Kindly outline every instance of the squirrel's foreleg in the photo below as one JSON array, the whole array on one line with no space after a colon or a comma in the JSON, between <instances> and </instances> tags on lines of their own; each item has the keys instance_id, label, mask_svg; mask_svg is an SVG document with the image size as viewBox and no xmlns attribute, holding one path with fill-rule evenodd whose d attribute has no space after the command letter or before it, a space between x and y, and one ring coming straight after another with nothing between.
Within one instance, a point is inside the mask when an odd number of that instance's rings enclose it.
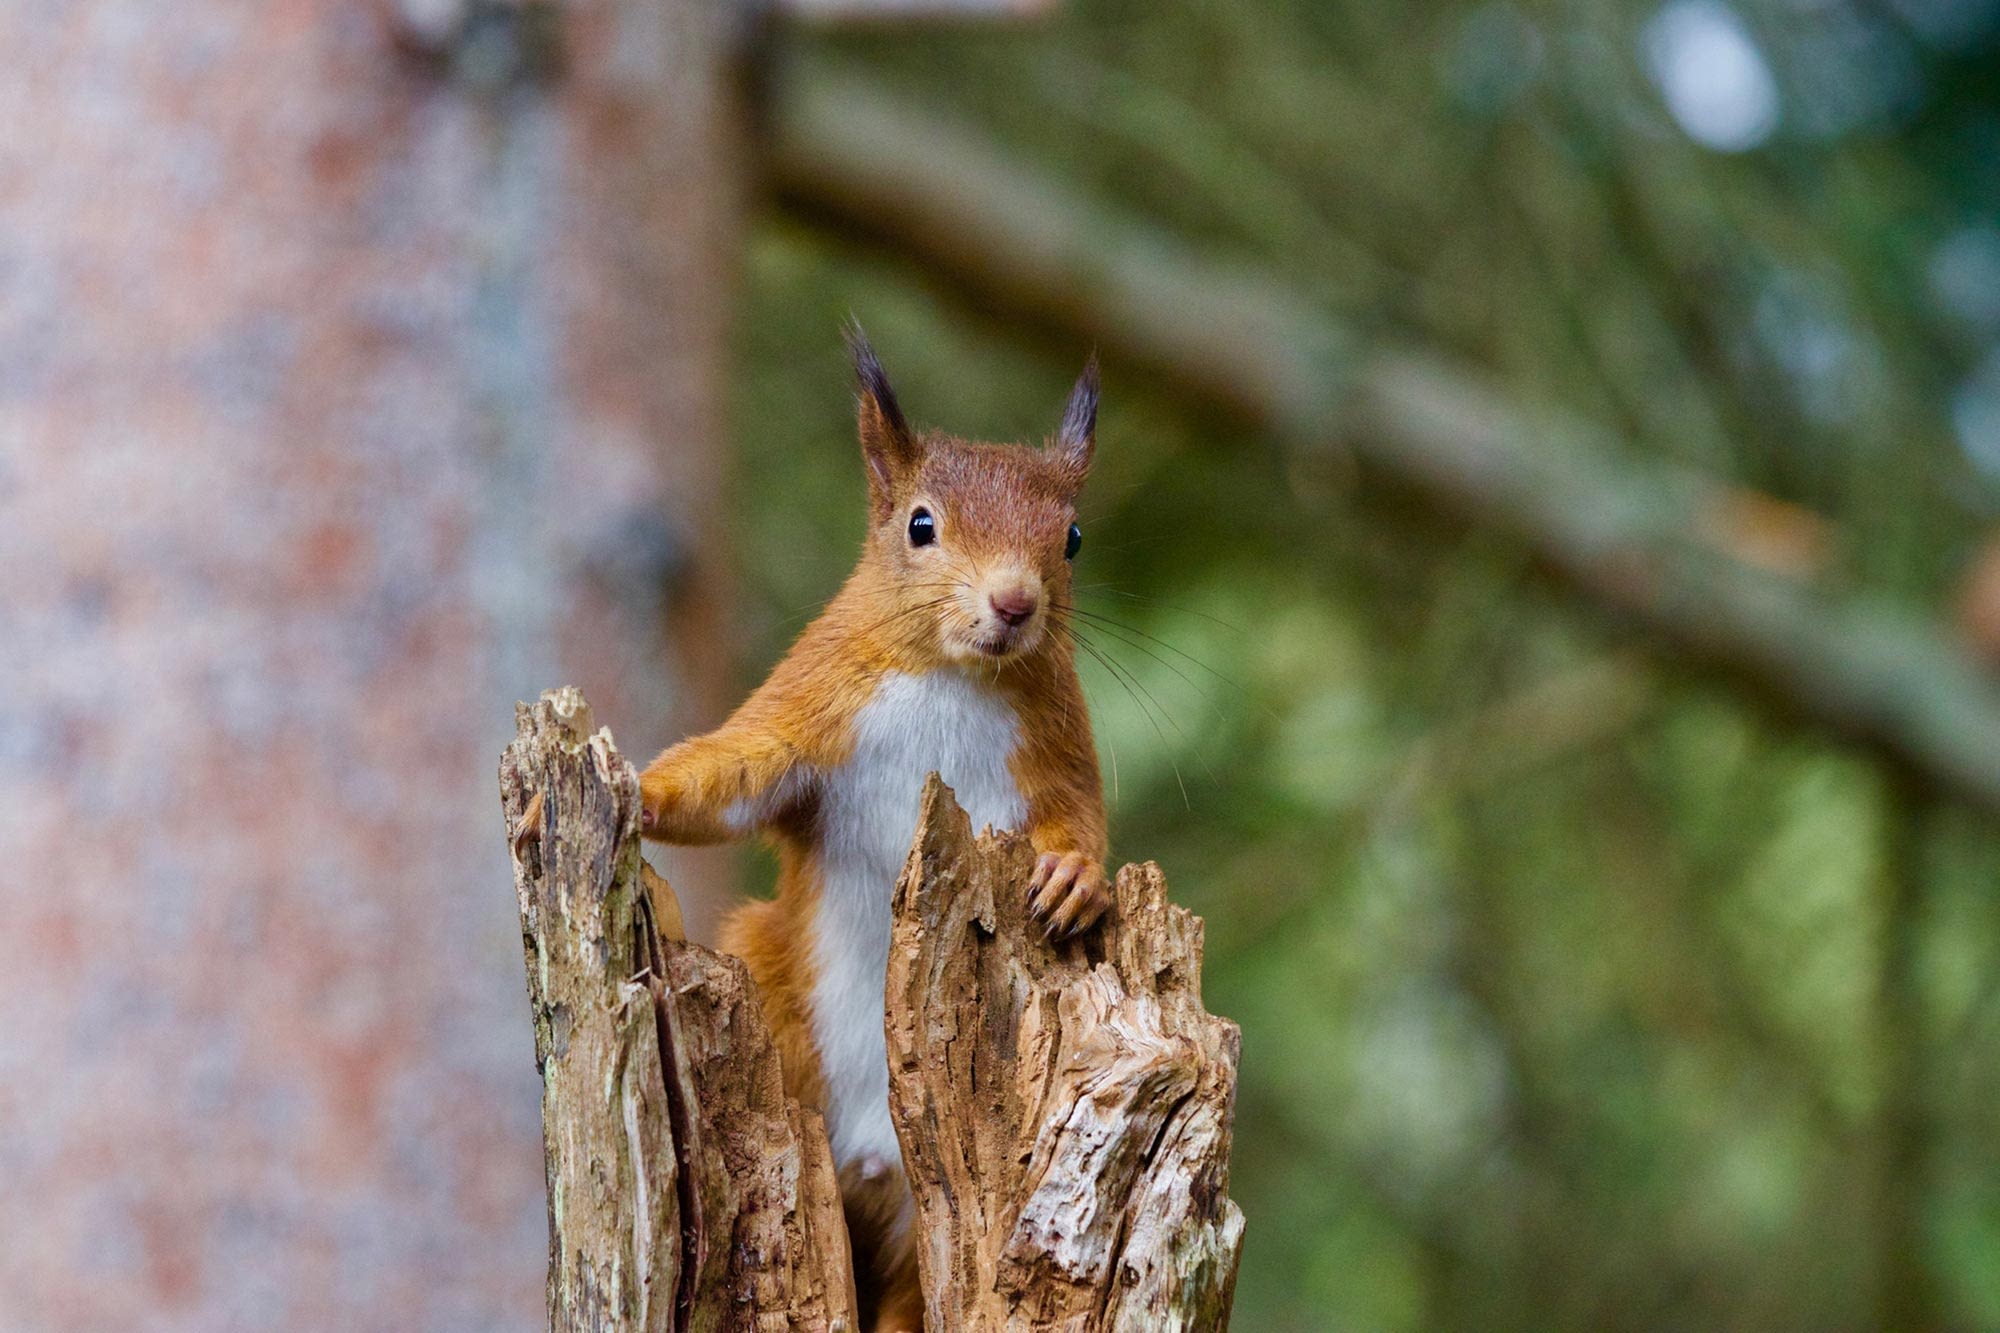
<instances>
[{"instance_id":1,"label":"squirrel's foreleg","mask_svg":"<svg viewBox=\"0 0 2000 1333\"><path fill-rule=\"evenodd\" d=\"M733 723L718 730L674 745L657 757L641 774L642 832L646 837L681 844L704 844L742 838L770 818L803 767L797 749L771 733Z\"/></svg>"}]
</instances>

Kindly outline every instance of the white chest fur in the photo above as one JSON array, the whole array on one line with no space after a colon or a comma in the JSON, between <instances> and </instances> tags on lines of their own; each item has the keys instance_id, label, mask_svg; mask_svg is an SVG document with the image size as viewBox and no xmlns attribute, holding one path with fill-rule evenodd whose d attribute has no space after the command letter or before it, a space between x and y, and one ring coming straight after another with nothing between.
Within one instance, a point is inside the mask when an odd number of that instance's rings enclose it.
<instances>
[{"instance_id":1,"label":"white chest fur","mask_svg":"<svg viewBox=\"0 0 2000 1333\"><path fill-rule=\"evenodd\" d=\"M887 1108L884 994L891 896L914 834L923 782L934 769L953 790L975 828L1017 829L1026 821L1026 806L1007 764L1019 736L1016 715L1002 698L969 676L950 670L919 675L889 674L856 717L854 753L845 765L820 776L818 821L822 882L815 936L814 1028L828 1091L828 1125L835 1161L841 1165L871 1155L892 1166L901 1160Z\"/></svg>"}]
</instances>

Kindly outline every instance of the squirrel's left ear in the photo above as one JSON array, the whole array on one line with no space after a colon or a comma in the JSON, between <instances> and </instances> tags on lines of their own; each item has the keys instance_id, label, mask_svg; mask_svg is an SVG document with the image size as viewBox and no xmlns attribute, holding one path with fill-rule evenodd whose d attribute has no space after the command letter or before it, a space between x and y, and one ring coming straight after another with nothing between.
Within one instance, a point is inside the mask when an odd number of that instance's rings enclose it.
<instances>
[{"instance_id":1,"label":"squirrel's left ear","mask_svg":"<svg viewBox=\"0 0 2000 1333\"><path fill-rule=\"evenodd\" d=\"M1054 450L1074 486L1080 488L1088 473L1092 461L1099 392L1099 373L1097 359L1093 352L1072 391L1055 438Z\"/></svg>"}]
</instances>

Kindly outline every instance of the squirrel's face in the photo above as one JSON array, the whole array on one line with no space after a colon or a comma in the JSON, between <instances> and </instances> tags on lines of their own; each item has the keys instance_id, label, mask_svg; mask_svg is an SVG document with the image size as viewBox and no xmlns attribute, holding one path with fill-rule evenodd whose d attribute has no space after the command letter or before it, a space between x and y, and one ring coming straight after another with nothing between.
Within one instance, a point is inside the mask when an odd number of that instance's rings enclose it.
<instances>
[{"instance_id":1,"label":"squirrel's face","mask_svg":"<svg viewBox=\"0 0 2000 1333\"><path fill-rule=\"evenodd\" d=\"M971 444L934 436L923 442L925 454L913 481L876 538L896 572L904 606L924 606L941 654L956 662L1000 661L1034 652L1051 633L1052 617L1070 602L1070 561L1081 538L1072 501L1059 470L1040 451L1018 447Z\"/></svg>"},{"instance_id":2,"label":"squirrel's face","mask_svg":"<svg viewBox=\"0 0 2000 1333\"><path fill-rule=\"evenodd\" d=\"M1056 436L1043 448L972 443L935 433L916 434L905 424L882 369L857 331L851 333L860 383L860 433L869 472L872 558L891 574L894 637L928 656L958 664L998 664L1030 655L1059 639L1071 597L1071 567L1082 541L1074 503L1088 471L1094 443L1097 379L1094 359L1079 379Z\"/></svg>"}]
</instances>

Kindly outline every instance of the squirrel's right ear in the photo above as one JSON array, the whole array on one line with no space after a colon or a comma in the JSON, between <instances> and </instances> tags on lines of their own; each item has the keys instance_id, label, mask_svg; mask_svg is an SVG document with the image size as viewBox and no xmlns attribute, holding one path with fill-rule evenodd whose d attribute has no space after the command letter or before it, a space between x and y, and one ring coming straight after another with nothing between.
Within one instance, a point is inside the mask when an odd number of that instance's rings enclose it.
<instances>
[{"instance_id":1,"label":"squirrel's right ear","mask_svg":"<svg viewBox=\"0 0 2000 1333\"><path fill-rule=\"evenodd\" d=\"M1097 359L1094 352L1089 358L1072 391L1054 441L1055 453L1074 487L1080 489L1088 474L1094 452L1099 393L1099 372Z\"/></svg>"},{"instance_id":2,"label":"squirrel's right ear","mask_svg":"<svg viewBox=\"0 0 2000 1333\"><path fill-rule=\"evenodd\" d=\"M896 481L913 469L919 460L917 443L903 416L885 372L858 323L850 320L844 333L853 358L858 390L858 432L868 470L871 511L878 522L887 517L893 501Z\"/></svg>"}]
</instances>

